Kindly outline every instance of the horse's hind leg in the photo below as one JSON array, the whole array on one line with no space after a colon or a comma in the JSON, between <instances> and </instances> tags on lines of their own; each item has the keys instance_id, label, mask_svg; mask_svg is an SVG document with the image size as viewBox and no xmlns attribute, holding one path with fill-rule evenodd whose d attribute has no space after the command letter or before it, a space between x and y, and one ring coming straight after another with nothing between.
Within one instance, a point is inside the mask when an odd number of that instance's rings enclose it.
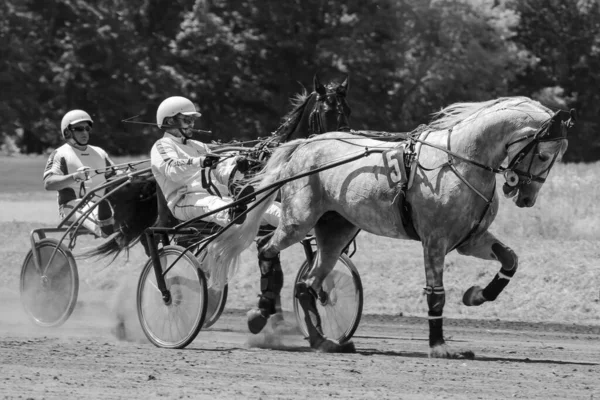
<instances>
[{"instance_id":1,"label":"horse's hind leg","mask_svg":"<svg viewBox=\"0 0 600 400\"><path fill-rule=\"evenodd\" d=\"M281 251L304 238L306 234L310 229L312 225L307 223L301 225L280 223L277 229L272 233L261 238L257 241L258 253L258 261L261 274L261 294L260 294L257 308L253 309L248 312L248 327L250 331L255 334L260 332L266 324L270 316L279 312L277 322L281 324L282 320L280 293L284 282L284 278L279 256Z\"/></svg>"},{"instance_id":2,"label":"horse's hind leg","mask_svg":"<svg viewBox=\"0 0 600 400\"><path fill-rule=\"evenodd\" d=\"M358 228L337 213L330 212L321 217L314 228L317 241L317 251L314 265L305 282L298 283L296 287L296 295L304 312L305 320L309 334L309 341L312 348L324 352L354 352L355 348L352 342L340 344L326 338L321 327L321 320L316 303L323 281L329 274L335 266L342 251L357 233Z\"/></svg>"},{"instance_id":3,"label":"horse's hind leg","mask_svg":"<svg viewBox=\"0 0 600 400\"><path fill-rule=\"evenodd\" d=\"M502 266L500 270L489 284L484 288L477 286L473 286L466 291L463 296L463 303L468 306L477 306L487 301L494 301L507 285L516 272L518 264L518 257L512 250L501 242L493 235L486 231L481 235L462 246L457 249L460 254L469 255L487 260L495 260L500 262Z\"/></svg>"}]
</instances>

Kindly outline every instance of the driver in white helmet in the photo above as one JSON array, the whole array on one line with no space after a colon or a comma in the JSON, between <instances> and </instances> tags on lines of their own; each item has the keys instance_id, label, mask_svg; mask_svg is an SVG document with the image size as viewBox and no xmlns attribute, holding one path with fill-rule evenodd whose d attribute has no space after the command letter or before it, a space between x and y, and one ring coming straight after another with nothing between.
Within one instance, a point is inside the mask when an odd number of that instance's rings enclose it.
<instances>
[{"instance_id":1,"label":"driver in white helmet","mask_svg":"<svg viewBox=\"0 0 600 400\"><path fill-rule=\"evenodd\" d=\"M107 178L114 174L113 170L105 172L108 167L114 165L107 154L102 148L88 144L93 125L93 121L89 114L82 110L77 109L66 112L61 122L61 134L66 143L52 152L47 162L43 176L44 186L46 190L58 192L59 215L63 219L76 209L75 214L68 220L71 222L77 219L90 208L91 203L79 206L82 197L91 189L105 183ZM83 226L98 237L106 237L113 233L113 226L112 209L107 201L103 200L82 222ZM94 173L95 169L103 172Z\"/></svg>"},{"instance_id":2,"label":"driver in white helmet","mask_svg":"<svg viewBox=\"0 0 600 400\"><path fill-rule=\"evenodd\" d=\"M167 206L175 218L182 221L189 220L230 204L234 200L226 195L230 175L240 158L229 157L220 161L220 157L212 153L207 145L197 140L191 140L195 120L201 116L191 101L184 97L174 96L166 99L159 105L156 116L157 124L165 133L153 146L151 152L152 171L167 201ZM235 212L244 211L244 207L234 210L230 207L203 219L224 226L237 216ZM275 203L266 213L264 222L274 226L279 225L280 207ZM212 168L209 180L205 169ZM244 217L236 218L236 223L243 222Z\"/></svg>"}]
</instances>

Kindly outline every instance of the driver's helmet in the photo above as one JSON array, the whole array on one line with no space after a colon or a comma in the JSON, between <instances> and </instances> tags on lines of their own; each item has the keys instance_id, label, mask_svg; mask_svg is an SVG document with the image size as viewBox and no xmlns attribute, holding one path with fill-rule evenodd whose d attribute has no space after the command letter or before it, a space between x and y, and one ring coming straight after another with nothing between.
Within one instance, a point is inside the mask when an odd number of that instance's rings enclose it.
<instances>
[{"instance_id":1,"label":"driver's helmet","mask_svg":"<svg viewBox=\"0 0 600 400\"><path fill-rule=\"evenodd\" d=\"M88 113L82 110L76 109L77 110L72 110L66 113L63 117L61 123L61 134L64 140L68 138L65 135L65 131L70 125L85 121L86 121L93 125L93 121Z\"/></svg>"},{"instance_id":2,"label":"driver's helmet","mask_svg":"<svg viewBox=\"0 0 600 400\"><path fill-rule=\"evenodd\" d=\"M179 114L189 116L200 117L202 113L198 113L193 103L188 99L184 97L178 96L174 96L166 99L159 105L157 112L156 119L158 127L161 129L165 118L177 116L175 115Z\"/></svg>"}]
</instances>

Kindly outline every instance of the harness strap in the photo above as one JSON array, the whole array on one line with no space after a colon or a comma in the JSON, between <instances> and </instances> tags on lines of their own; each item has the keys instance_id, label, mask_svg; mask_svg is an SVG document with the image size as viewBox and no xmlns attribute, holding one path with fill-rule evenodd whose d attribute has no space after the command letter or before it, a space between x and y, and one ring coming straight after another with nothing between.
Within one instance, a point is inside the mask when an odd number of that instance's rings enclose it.
<instances>
[{"instance_id":1,"label":"harness strap","mask_svg":"<svg viewBox=\"0 0 600 400\"><path fill-rule=\"evenodd\" d=\"M469 240L475 233L479 228L489 210L495 196L496 192L496 186L494 183L494 187L492 199L488 202L487 203L478 221L464 238L455 245L450 251L451 251L461 246Z\"/></svg>"},{"instance_id":2,"label":"harness strap","mask_svg":"<svg viewBox=\"0 0 600 400\"><path fill-rule=\"evenodd\" d=\"M453 250L460 246L469 240L475 233L479 228L490 208L491 204L492 204L496 194L496 182L494 178L494 187L492 192L492 196L489 200L476 188L463 177L459 172L455 166L450 150L451 146L451 139L452 128L450 128L448 133L447 140L448 156L448 160L447 164L457 177L480 197L486 202L484 209L478 221L464 238L456 245L451 249ZM490 170L490 167L485 169Z\"/></svg>"},{"instance_id":3,"label":"harness strap","mask_svg":"<svg viewBox=\"0 0 600 400\"><path fill-rule=\"evenodd\" d=\"M219 198L223 198L222 197L218 189L214 184L212 181L211 173L211 169L209 168L205 168L202 170L201 179L201 184L204 189L206 189L209 194L218 196Z\"/></svg>"},{"instance_id":4,"label":"harness strap","mask_svg":"<svg viewBox=\"0 0 600 400\"><path fill-rule=\"evenodd\" d=\"M83 181L80 183L79 192L79 198L83 198L85 196L87 192L86 189L85 184Z\"/></svg>"},{"instance_id":5,"label":"harness strap","mask_svg":"<svg viewBox=\"0 0 600 400\"><path fill-rule=\"evenodd\" d=\"M492 195L492 199L488 200L483 194L462 176L457 169L454 164L453 156L451 150L451 139L452 127L448 131L447 142L448 156L448 160L447 164L449 167L461 181L465 184L479 196L489 205L492 201L494 195ZM486 167L487 170L491 170L492 168ZM495 184L494 186L494 193L495 191ZM495 172L494 170L490 172ZM474 162L475 161L469 161Z\"/></svg>"}]
</instances>

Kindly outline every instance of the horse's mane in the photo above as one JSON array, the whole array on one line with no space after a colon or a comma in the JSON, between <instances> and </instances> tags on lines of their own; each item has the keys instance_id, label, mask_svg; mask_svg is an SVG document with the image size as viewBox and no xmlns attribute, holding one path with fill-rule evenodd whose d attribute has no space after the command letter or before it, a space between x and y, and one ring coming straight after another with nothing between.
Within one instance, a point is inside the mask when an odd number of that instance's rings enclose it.
<instances>
[{"instance_id":1,"label":"horse's mane","mask_svg":"<svg viewBox=\"0 0 600 400\"><path fill-rule=\"evenodd\" d=\"M461 102L452 104L433 114L433 120L426 126L433 130L441 130L448 129L469 118L477 116L480 112L485 111L493 112L502 108L511 109L527 113L533 111L531 108L523 109L522 105L526 105L533 106L537 112L544 112L551 116L550 110L538 102L524 96L517 96L513 97L503 97L491 100L479 102Z\"/></svg>"},{"instance_id":2,"label":"horse's mane","mask_svg":"<svg viewBox=\"0 0 600 400\"><path fill-rule=\"evenodd\" d=\"M308 93L305 88L301 93L296 94L290 101L292 105L292 109L283 117L281 125L273 132L272 136L281 140L285 140L288 135L293 132L299 123L313 93Z\"/></svg>"}]
</instances>

